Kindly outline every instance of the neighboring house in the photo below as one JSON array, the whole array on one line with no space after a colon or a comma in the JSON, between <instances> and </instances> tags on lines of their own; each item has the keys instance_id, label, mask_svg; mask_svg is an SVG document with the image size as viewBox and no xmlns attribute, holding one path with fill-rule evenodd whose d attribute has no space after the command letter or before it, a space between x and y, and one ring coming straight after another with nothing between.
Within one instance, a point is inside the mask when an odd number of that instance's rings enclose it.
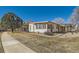
<instances>
[{"instance_id":1,"label":"neighboring house","mask_svg":"<svg viewBox=\"0 0 79 59\"><path fill-rule=\"evenodd\" d=\"M78 30L78 25L68 24L63 25L65 26L65 32L73 32Z\"/></svg>"},{"instance_id":2,"label":"neighboring house","mask_svg":"<svg viewBox=\"0 0 79 59\"><path fill-rule=\"evenodd\" d=\"M19 29L19 31L22 31L29 32L29 24L27 23L23 23L23 24Z\"/></svg>"},{"instance_id":3,"label":"neighboring house","mask_svg":"<svg viewBox=\"0 0 79 59\"><path fill-rule=\"evenodd\" d=\"M23 24L23 26L21 28L22 32L23 31L29 32L29 24Z\"/></svg>"},{"instance_id":4,"label":"neighboring house","mask_svg":"<svg viewBox=\"0 0 79 59\"><path fill-rule=\"evenodd\" d=\"M65 32L70 32L75 30L72 29L74 29L72 25L73 24L64 24L65 30Z\"/></svg>"},{"instance_id":5,"label":"neighboring house","mask_svg":"<svg viewBox=\"0 0 79 59\"><path fill-rule=\"evenodd\" d=\"M53 22L32 22L30 23L29 24L29 32L38 32L42 33L47 32L58 32L62 29L60 28L61 26Z\"/></svg>"},{"instance_id":6,"label":"neighboring house","mask_svg":"<svg viewBox=\"0 0 79 59\"><path fill-rule=\"evenodd\" d=\"M75 24L74 26L73 24L74 31L79 31L79 24Z\"/></svg>"}]
</instances>

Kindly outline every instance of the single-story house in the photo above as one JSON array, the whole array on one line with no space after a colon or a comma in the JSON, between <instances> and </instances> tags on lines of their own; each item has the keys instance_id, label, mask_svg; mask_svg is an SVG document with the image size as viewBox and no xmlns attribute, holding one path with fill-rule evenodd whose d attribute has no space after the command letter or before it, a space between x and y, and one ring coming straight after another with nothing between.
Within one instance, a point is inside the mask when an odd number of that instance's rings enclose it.
<instances>
[{"instance_id":1,"label":"single-story house","mask_svg":"<svg viewBox=\"0 0 79 59\"><path fill-rule=\"evenodd\" d=\"M32 22L30 23L29 24L29 32L38 32L42 33L47 32L63 32L64 30L64 26L62 26L53 22Z\"/></svg>"}]
</instances>

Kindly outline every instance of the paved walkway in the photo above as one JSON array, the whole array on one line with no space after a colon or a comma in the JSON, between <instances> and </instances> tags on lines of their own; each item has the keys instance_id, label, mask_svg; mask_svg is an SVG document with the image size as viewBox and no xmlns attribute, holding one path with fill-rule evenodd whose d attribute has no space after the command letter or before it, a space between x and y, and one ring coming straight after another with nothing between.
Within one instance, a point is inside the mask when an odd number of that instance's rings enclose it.
<instances>
[{"instance_id":1,"label":"paved walkway","mask_svg":"<svg viewBox=\"0 0 79 59\"><path fill-rule=\"evenodd\" d=\"M24 45L12 37L11 38L11 34L10 36L7 32L4 32L1 37L2 42L5 53L34 53L34 51Z\"/></svg>"}]
</instances>

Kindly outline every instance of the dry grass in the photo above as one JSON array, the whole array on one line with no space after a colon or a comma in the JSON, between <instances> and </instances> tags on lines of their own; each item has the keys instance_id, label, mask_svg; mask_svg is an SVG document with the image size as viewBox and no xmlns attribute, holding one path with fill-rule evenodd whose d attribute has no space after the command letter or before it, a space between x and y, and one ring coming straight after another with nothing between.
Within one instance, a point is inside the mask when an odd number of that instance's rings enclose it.
<instances>
[{"instance_id":1,"label":"dry grass","mask_svg":"<svg viewBox=\"0 0 79 59\"><path fill-rule=\"evenodd\" d=\"M2 44L1 37L2 32L1 34L0 32L0 53L3 53L4 51Z\"/></svg>"},{"instance_id":2,"label":"dry grass","mask_svg":"<svg viewBox=\"0 0 79 59\"><path fill-rule=\"evenodd\" d=\"M43 53L44 51L44 53L51 52L49 53L56 52L61 52L63 53L66 52L64 53L69 52L79 52L79 37L71 38L63 38L53 37L49 37L39 36L34 34L28 33L9 33L19 41L28 47L34 50L34 51Z\"/></svg>"}]
</instances>

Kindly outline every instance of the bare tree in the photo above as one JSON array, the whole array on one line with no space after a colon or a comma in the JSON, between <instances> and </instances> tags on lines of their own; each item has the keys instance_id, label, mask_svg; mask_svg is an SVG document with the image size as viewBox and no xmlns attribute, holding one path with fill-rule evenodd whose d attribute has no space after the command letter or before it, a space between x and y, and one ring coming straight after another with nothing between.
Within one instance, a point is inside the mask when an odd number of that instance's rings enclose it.
<instances>
[{"instance_id":1,"label":"bare tree","mask_svg":"<svg viewBox=\"0 0 79 59\"><path fill-rule=\"evenodd\" d=\"M64 19L59 17L57 18L56 18L52 21L58 24L63 24L64 23Z\"/></svg>"},{"instance_id":2,"label":"bare tree","mask_svg":"<svg viewBox=\"0 0 79 59\"><path fill-rule=\"evenodd\" d=\"M69 19L71 24L79 24L79 7L78 7L74 9Z\"/></svg>"},{"instance_id":3,"label":"bare tree","mask_svg":"<svg viewBox=\"0 0 79 59\"><path fill-rule=\"evenodd\" d=\"M75 30L78 30L79 26L79 7L78 7L74 9L69 19L69 23L75 25Z\"/></svg>"},{"instance_id":4,"label":"bare tree","mask_svg":"<svg viewBox=\"0 0 79 59\"><path fill-rule=\"evenodd\" d=\"M25 22L28 23L28 24L32 22L33 22L32 19L29 19Z\"/></svg>"}]
</instances>

